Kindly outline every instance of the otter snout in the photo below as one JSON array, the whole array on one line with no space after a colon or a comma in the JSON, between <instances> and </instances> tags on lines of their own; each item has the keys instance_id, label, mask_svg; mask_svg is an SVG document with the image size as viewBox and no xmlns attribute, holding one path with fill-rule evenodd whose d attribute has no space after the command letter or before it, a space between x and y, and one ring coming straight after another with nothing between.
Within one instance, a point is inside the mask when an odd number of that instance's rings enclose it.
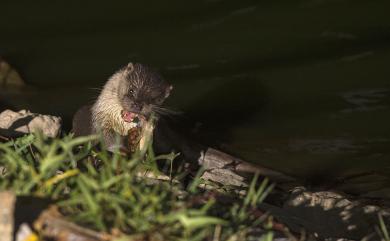
<instances>
[{"instance_id":1,"label":"otter snout","mask_svg":"<svg viewBox=\"0 0 390 241\"><path fill-rule=\"evenodd\" d=\"M135 102L129 98L125 97L122 101L122 106L125 111L131 112L139 114L141 113L143 106L142 104Z\"/></svg>"},{"instance_id":2,"label":"otter snout","mask_svg":"<svg viewBox=\"0 0 390 241\"><path fill-rule=\"evenodd\" d=\"M142 109L143 109L143 105L135 103L134 102L131 106L130 110L135 113L141 113Z\"/></svg>"}]
</instances>

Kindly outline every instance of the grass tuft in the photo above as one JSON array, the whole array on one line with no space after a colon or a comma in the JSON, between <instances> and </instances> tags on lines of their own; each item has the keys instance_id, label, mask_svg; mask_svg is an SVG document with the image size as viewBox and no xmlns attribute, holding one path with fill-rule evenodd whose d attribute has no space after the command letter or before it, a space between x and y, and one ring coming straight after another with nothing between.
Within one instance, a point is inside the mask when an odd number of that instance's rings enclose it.
<instances>
[{"instance_id":1,"label":"grass tuft","mask_svg":"<svg viewBox=\"0 0 390 241\"><path fill-rule=\"evenodd\" d=\"M180 176L172 176L172 164L177 155L173 153L156 157L150 147L145 158L137 153L130 158L117 153L111 153L97 149L94 144L100 139L96 136L74 138L70 135L59 139L48 139L39 134L30 134L18 139L0 144L0 190L12 190L18 195L51 198L56 204L64 216L78 224L99 231L110 232L115 229L123 235L118 240L134 237L153 240L245 240L254 235L254 230L262 229L267 231L266 216L255 211L257 206L274 187L265 179L259 186L257 174L249 187L248 194L243 198L236 197L224 205L220 205L220 196L214 194L212 190L206 191L199 188L202 169L189 185L184 186L180 181ZM147 173L161 174L156 164L157 160L165 162L170 165L169 176L171 180L179 180L179 182L155 180L152 183ZM272 232L264 231L264 240L272 240Z\"/></svg>"}]
</instances>

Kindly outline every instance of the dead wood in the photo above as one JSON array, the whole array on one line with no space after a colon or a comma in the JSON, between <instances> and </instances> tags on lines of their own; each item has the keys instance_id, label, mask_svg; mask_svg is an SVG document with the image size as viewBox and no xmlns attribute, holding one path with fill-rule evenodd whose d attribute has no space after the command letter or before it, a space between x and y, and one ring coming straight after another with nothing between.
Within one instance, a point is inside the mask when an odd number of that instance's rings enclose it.
<instances>
[{"instance_id":1,"label":"dead wood","mask_svg":"<svg viewBox=\"0 0 390 241\"><path fill-rule=\"evenodd\" d=\"M64 219L64 217L60 214L55 206L51 206L51 207L43 212L40 216L34 223L34 228L42 235L47 238L53 239L57 241L107 241L112 240L112 236L108 234L96 231L79 226L75 224Z\"/></svg>"}]
</instances>

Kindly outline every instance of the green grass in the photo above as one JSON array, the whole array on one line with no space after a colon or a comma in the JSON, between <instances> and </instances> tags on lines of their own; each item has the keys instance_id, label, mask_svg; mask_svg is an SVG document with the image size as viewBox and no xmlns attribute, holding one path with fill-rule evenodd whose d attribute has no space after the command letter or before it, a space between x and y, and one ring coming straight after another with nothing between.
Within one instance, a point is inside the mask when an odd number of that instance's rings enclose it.
<instances>
[{"instance_id":1,"label":"green grass","mask_svg":"<svg viewBox=\"0 0 390 241\"><path fill-rule=\"evenodd\" d=\"M383 215L378 214L379 224L379 228L378 232L381 237L381 241L390 241L390 237L389 234L388 229L382 216Z\"/></svg>"},{"instance_id":2,"label":"green grass","mask_svg":"<svg viewBox=\"0 0 390 241\"><path fill-rule=\"evenodd\" d=\"M254 231L263 228L263 240L272 240L273 237L267 215L258 214L257 206L272 189L272 185L268 185L266 179L258 186L258 175L254 178L244 198L219 193L214 190L205 191L197 187L203 182L197 174L187 186L181 180L181 173L175 174L170 171L176 155L173 153L156 157L150 147L144 158L137 152L131 157L99 151L94 144L100 139L96 136L74 138L71 136L66 136L60 139L48 139L39 134L30 134L18 139L0 144L0 190L12 190L19 196L30 196L50 198L59 208L66 218L80 225L99 231L110 232L114 229L119 231L122 235L119 239L136 240L246 240L252 236L258 236ZM167 176L172 177L171 181L164 181L148 178L144 174L149 173L160 174L156 161L165 162L168 170Z\"/></svg>"}]
</instances>

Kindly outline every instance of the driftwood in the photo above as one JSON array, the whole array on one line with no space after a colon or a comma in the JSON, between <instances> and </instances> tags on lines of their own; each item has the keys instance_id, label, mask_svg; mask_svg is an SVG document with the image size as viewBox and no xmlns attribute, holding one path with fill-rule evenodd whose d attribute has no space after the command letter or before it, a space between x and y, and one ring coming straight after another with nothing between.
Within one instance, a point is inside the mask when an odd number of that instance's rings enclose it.
<instances>
[{"instance_id":1,"label":"driftwood","mask_svg":"<svg viewBox=\"0 0 390 241\"><path fill-rule=\"evenodd\" d=\"M225 153L212 148L208 148L205 152L201 154L200 158L198 159L198 163L204 168L205 172L202 176L203 179L212 181L220 183L224 185L243 186L247 186L248 178L248 174L258 174L262 176L267 177L273 181L282 183L285 182L291 182L295 181L295 179L282 173L263 167L249 163Z\"/></svg>"},{"instance_id":2,"label":"driftwood","mask_svg":"<svg viewBox=\"0 0 390 241\"><path fill-rule=\"evenodd\" d=\"M64 219L55 206L51 206L50 208L44 211L34 223L34 228L42 235L47 238L51 238L57 241L107 241L112 240L112 236L108 234L81 227L75 224Z\"/></svg>"}]
</instances>

